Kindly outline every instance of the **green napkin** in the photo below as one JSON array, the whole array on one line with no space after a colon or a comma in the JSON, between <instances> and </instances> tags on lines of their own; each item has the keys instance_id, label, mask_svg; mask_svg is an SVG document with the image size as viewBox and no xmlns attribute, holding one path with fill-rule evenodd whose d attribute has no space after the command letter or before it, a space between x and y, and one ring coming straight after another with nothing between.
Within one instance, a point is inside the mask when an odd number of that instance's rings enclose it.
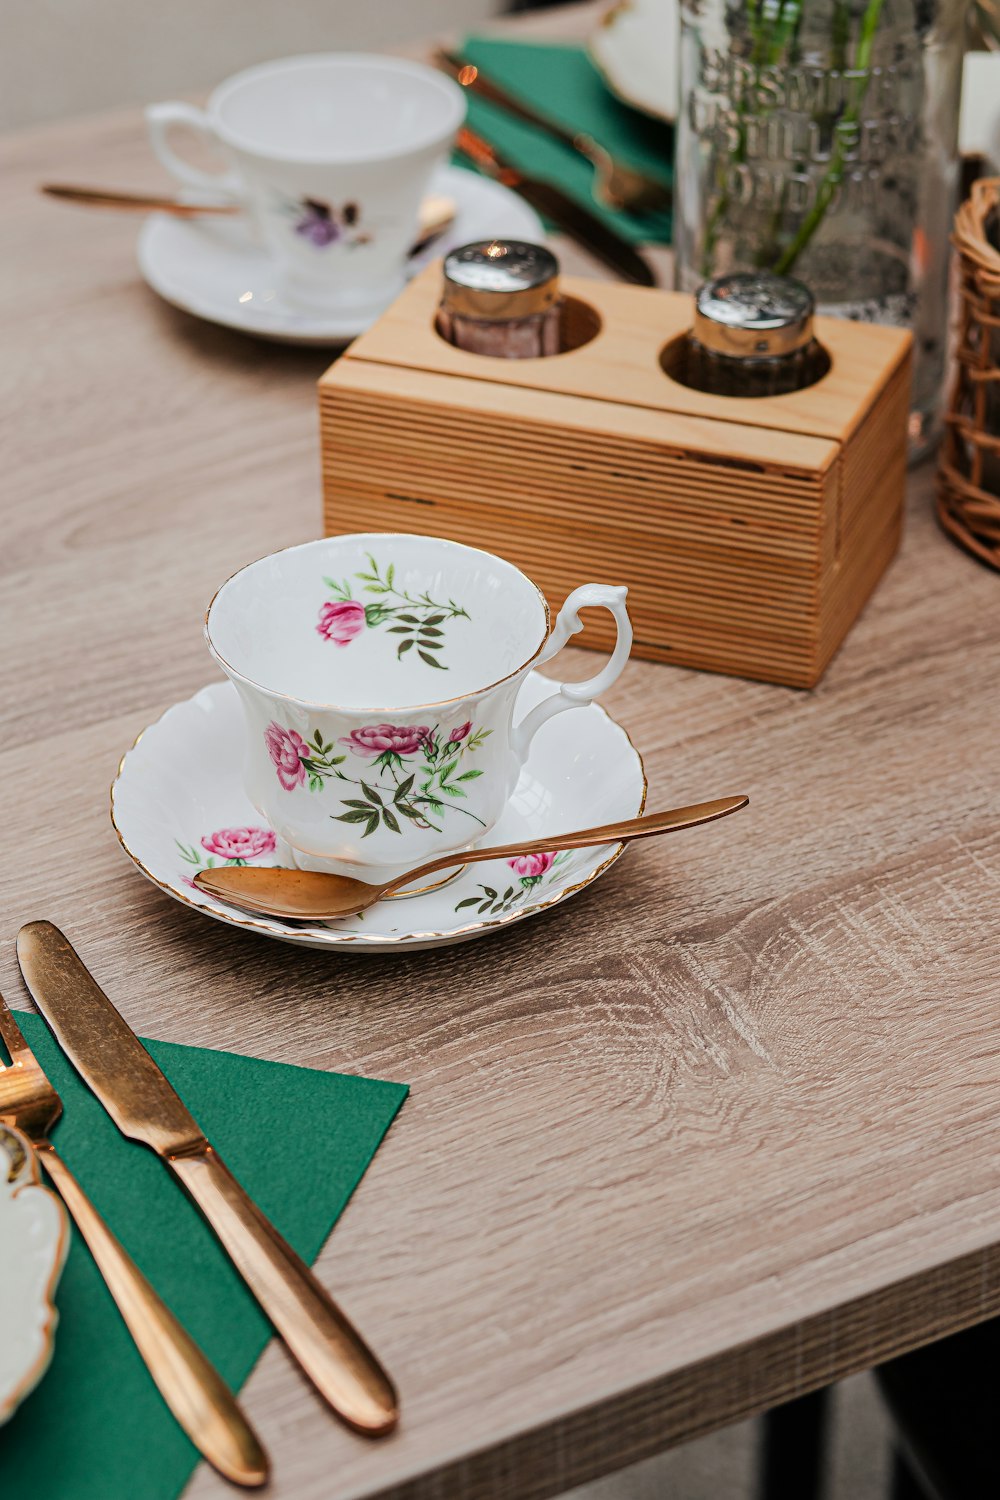
<instances>
[{"instance_id":1,"label":"green napkin","mask_svg":"<svg viewBox=\"0 0 1000 1500\"><path fill-rule=\"evenodd\" d=\"M56 1500L176 1500L200 1457L162 1401L78 1233L74 1232L57 1299L60 1315L53 1363L40 1385L0 1433L0 1494ZM304 1259L314 1260L408 1092L402 1085L317 1071L153 1040L146 1045L237 1177ZM270 1337L269 1325L197 1211L153 1152L124 1138L64 1058L39 1016L18 1014L18 1025L64 1101L64 1116L54 1131L54 1142L90 1197L149 1279L234 1390L242 1386ZM316 1421L334 1420L316 1400Z\"/></svg>"},{"instance_id":2,"label":"green napkin","mask_svg":"<svg viewBox=\"0 0 1000 1500\"><path fill-rule=\"evenodd\" d=\"M609 90L585 51L578 48L470 37L460 50L462 58L482 68L483 74L573 131L585 131L626 164L646 169L669 186L673 178L673 129L666 123L651 119L620 102ZM590 208L632 242L670 242L672 221L670 211L638 216L602 208L592 196L593 167L575 151L470 92L467 96L469 126L491 142L506 159L526 173L554 181L576 200ZM458 154L456 161L468 167L467 159Z\"/></svg>"}]
</instances>

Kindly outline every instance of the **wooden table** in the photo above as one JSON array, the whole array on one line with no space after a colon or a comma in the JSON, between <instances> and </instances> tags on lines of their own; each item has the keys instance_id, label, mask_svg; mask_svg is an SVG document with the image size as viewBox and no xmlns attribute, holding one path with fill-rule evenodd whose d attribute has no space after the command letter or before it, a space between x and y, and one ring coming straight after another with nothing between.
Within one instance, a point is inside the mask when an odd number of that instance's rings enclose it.
<instances>
[{"instance_id":1,"label":"wooden table","mask_svg":"<svg viewBox=\"0 0 1000 1500\"><path fill-rule=\"evenodd\" d=\"M42 176L141 185L155 179L135 111L34 130L3 141L4 386L8 413L2 528L2 985L15 1005L25 1005L12 950L18 923L44 915L65 926L136 1029L161 1037L410 1082L413 1093L324 1253L319 1267L399 1379L406 1414L399 1434L373 1447L327 1417L278 1346L271 1347L247 1387L247 1408L274 1456L274 1500L525 1500L545 1496L1000 1311L1000 1138L996 915L1000 884L1000 583L943 539L931 519L929 473L915 474L904 550L818 690L808 694L635 662L607 699L645 754L654 806L747 789L752 809L726 824L638 849L568 906L482 943L407 957L334 957L299 951L197 918L142 880L121 854L108 821L107 790L119 756L143 725L214 676L200 636L201 613L217 582L247 559L319 533L320 503L314 388L325 354L258 344L173 312L147 291L134 269L134 222L47 205L32 190ZM203 1467L189 1493L198 1500L232 1493Z\"/></svg>"}]
</instances>

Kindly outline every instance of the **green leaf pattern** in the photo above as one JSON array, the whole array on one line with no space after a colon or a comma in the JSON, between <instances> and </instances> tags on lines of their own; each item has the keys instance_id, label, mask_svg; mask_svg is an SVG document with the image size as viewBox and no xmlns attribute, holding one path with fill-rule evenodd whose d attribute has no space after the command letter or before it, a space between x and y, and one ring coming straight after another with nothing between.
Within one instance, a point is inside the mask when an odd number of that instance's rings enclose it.
<instances>
[{"instance_id":1,"label":"green leaf pattern","mask_svg":"<svg viewBox=\"0 0 1000 1500\"><path fill-rule=\"evenodd\" d=\"M536 875L522 875L516 882L509 884L502 890L483 883L478 884L479 894L465 898L457 903L454 909L457 913L463 909L476 908L476 914L496 916L508 913L525 902L530 892L543 885L549 885L558 880L562 872L561 868L570 857L569 851L556 851L545 871ZM516 858L507 860L506 864L517 871L522 862Z\"/></svg>"},{"instance_id":2,"label":"green leaf pattern","mask_svg":"<svg viewBox=\"0 0 1000 1500\"><path fill-rule=\"evenodd\" d=\"M293 795L301 786L314 794L335 780L354 790L340 799L341 812L329 814L335 820L362 827L361 838L368 838L381 826L399 836L405 824L441 833L445 818L460 813L484 829L485 821L463 803L468 800L469 785L485 774L481 767L471 762L493 731L467 722L446 731L439 724L414 726L372 725L353 731L338 742L367 764L364 775L350 776L346 750L342 753L317 730L308 740L274 722L267 729L265 739L283 787Z\"/></svg>"},{"instance_id":3,"label":"green leaf pattern","mask_svg":"<svg viewBox=\"0 0 1000 1500\"><path fill-rule=\"evenodd\" d=\"M317 631L324 638L344 647L360 630L388 626L387 633L400 638L395 642L397 659L401 661L412 649L428 667L447 671L447 666L441 659L446 643L444 626L454 619L469 619L468 611L450 598L444 603L434 600L426 591L414 594L397 587L395 565L391 563L383 570L372 554L366 554L368 569L353 575L353 583L361 585L360 592L373 598L368 602L354 601L351 579L326 576L323 580L333 599L321 606ZM354 610L337 610L340 605L352 605ZM344 627L342 618L351 615L350 622Z\"/></svg>"}]
</instances>

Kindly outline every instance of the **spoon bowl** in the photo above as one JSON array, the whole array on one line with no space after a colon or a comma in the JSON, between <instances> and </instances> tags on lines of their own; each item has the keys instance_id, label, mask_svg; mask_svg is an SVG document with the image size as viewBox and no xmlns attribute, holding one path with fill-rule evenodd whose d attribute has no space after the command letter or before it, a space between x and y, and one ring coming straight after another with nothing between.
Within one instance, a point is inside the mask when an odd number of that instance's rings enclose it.
<instances>
[{"instance_id":1,"label":"spoon bowl","mask_svg":"<svg viewBox=\"0 0 1000 1500\"><path fill-rule=\"evenodd\" d=\"M702 825L728 815L748 805L748 796L739 795L658 812L612 824L556 835L541 841L481 848L440 856L380 885L337 874L278 867L226 866L200 871L193 880L196 887L243 909L281 919L328 921L354 916L424 876L462 864L548 852L552 849L586 848L597 845L619 843Z\"/></svg>"}]
</instances>

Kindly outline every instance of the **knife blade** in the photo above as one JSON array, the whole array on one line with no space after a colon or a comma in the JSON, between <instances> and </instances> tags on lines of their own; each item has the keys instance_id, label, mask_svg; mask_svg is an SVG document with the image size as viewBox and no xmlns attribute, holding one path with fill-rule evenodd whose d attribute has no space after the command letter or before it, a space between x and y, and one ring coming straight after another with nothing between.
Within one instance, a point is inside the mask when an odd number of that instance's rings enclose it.
<instances>
[{"instance_id":1,"label":"knife blade","mask_svg":"<svg viewBox=\"0 0 1000 1500\"><path fill-rule=\"evenodd\" d=\"M551 220L615 273L627 280L643 286L656 286L655 274L649 264L633 246L595 214L571 198L555 184L523 173L504 159L493 145L467 127L461 127L457 137L457 148L486 174L515 191L540 213Z\"/></svg>"},{"instance_id":2,"label":"knife blade","mask_svg":"<svg viewBox=\"0 0 1000 1500\"><path fill-rule=\"evenodd\" d=\"M318 1280L257 1207L211 1145L165 1076L97 983L63 933L49 921L34 921L19 929L16 954L29 991L62 1048L124 1135L148 1146L160 1155L197 1204L272 1324L331 1407L354 1429L373 1436L391 1430L398 1417L398 1399L389 1377Z\"/></svg>"}]
</instances>

